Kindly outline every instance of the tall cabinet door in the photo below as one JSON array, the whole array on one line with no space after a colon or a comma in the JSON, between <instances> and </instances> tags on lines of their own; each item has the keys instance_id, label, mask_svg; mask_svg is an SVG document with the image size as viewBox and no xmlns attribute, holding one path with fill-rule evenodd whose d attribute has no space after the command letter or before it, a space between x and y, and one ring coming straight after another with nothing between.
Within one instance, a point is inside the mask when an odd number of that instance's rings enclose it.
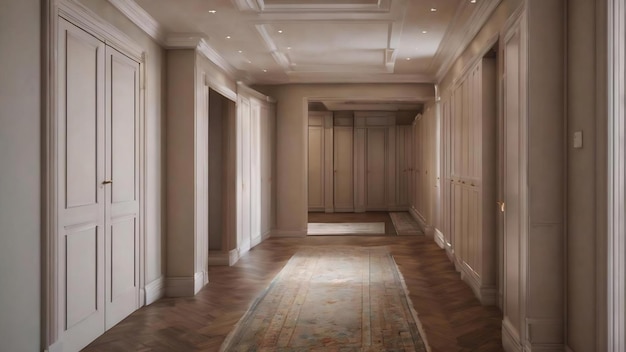
<instances>
[{"instance_id":1,"label":"tall cabinet door","mask_svg":"<svg viewBox=\"0 0 626 352\"><path fill-rule=\"evenodd\" d=\"M353 171L353 126L334 126L334 211L354 211L354 187L353 182L354 178Z\"/></svg>"},{"instance_id":2,"label":"tall cabinet door","mask_svg":"<svg viewBox=\"0 0 626 352\"><path fill-rule=\"evenodd\" d=\"M102 183L105 179L105 97L105 46L99 40L60 18L58 36L58 131L58 221L57 242L59 322L64 349L68 351L78 351L105 331L104 267L105 249L105 187Z\"/></svg>"},{"instance_id":3,"label":"tall cabinet door","mask_svg":"<svg viewBox=\"0 0 626 352\"><path fill-rule=\"evenodd\" d=\"M385 186L386 184L386 143L388 127L381 128L371 127L367 129L366 182L367 187L366 204L366 210L387 210Z\"/></svg>"},{"instance_id":4,"label":"tall cabinet door","mask_svg":"<svg viewBox=\"0 0 626 352\"><path fill-rule=\"evenodd\" d=\"M324 126L308 126L308 203L309 211L324 211Z\"/></svg>"},{"instance_id":5,"label":"tall cabinet door","mask_svg":"<svg viewBox=\"0 0 626 352\"><path fill-rule=\"evenodd\" d=\"M106 52L106 160L106 178L112 182L105 187L106 211L105 247L106 251L105 261L106 313L106 329L112 327L139 307L139 64L114 49L107 47Z\"/></svg>"}]
</instances>

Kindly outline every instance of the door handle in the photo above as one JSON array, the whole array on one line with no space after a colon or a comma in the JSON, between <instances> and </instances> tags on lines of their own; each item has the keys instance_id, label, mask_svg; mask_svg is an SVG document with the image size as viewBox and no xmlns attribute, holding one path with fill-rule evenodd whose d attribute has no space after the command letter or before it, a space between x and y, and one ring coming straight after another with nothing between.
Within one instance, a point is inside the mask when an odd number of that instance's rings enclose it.
<instances>
[{"instance_id":1,"label":"door handle","mask_svg":"<svg viewBox=\"0 0 626 352\"><path fill-rule=\"evenodd\" d=\"M114 183L113 182L112 180L106 180L102 182L103 185L110 184Z\"/></svg>"},{"instance_id":2,"label":"door handle","mask_svg":"<svg viewBox=\"0 0 626 352\"><path fill-rule=\"evenodd\" d=\"M500 208L500 210L503 214L505 211L505 202L502 202L498 201L497 203Z\"/></svg>"}]
</instances>

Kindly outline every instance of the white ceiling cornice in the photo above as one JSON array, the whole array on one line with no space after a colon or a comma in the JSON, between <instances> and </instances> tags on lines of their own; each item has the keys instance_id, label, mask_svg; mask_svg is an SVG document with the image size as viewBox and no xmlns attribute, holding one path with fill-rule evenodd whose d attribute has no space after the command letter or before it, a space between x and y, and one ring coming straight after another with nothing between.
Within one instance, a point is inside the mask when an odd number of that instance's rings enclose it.
<instances>
[{"instance_id":1,"label":"white ceiling cornice","mask_svg":"<svg viewBox=\"0 0 626 352\"><path fill-rule=\"evenodd\" d=\"M351 73L343 74L339 73L329 74L312 73L304 72L292 72L288 73L288 81L278 83L434 83L434 77L418 74L391 74L369 73ZM258 82L258 84L262 84L265 82Z\"/></svg>"},{"instance_id":2,"label":"white ceiling cornice","mask_svg":"<svg viewBox=\"0 0 626 352\"><path fill-rule=\"evenodd\" d=\"M178 48L191 48L195 49L220 68L229 74L234 79L238 79L238 71L213 48L201 35L193 34L167 33L157 20L155 19L133 0L107 0L130 20L158 43L167 49Z\"/></svg>"},{"instance_id":3,"label":"white ceiling cornice","mask_svg":"<svg viewBox=\"0 0 626 352\"><path fill-rule=\"evenodd\" d=\"M158 42L161 43L165 40L166 36L165 30L162 27L159 22L155 19L133 0L107 0L136 25L151 37Z\"/></svg>"},{"instance_id":4,"label":"white ceiling cornice","mask_svg":"<svg viewBox=\"0 0 626 352\"><path fill-rule=\"evenodd\" d=\"M438 83L441 81L447 73L455 61L461 56L463 52L475 37L502 0L484 0L475 5L468 2L463 3L459 8L452 22L453 24L448 29L433 59L433 63L437 64L435 76ZM459 17L463 17L463 12L470 11L472 6L479 6L471 14L467 21L458 21Z\"/></svg>"}]
</instances>

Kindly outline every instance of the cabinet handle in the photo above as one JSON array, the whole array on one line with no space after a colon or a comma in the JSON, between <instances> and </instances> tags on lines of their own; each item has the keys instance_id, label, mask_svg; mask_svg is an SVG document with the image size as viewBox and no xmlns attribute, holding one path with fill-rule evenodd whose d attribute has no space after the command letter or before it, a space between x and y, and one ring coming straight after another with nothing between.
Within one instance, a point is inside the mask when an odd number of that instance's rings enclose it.
<instances>
[{"instance_id":1,"label":"cabinet handle","mask_svg":"<svg viewBox=\"0 0 626 352\"><path fill-rule=\"evenodd\" d=\"M500 208L500 210L503 214L505 211L505 202L502 202L498 201L497 204Z\"/></svg>"},{"instance_id":2,"label":"cabinet handle","mask_svg":"<svg viewBox=\"0 0 626 352\"><path fill-rule=\"evenodd\" d=\"M102 182L103 185L110 184L114 183L113 182L112 180L106 180Z\"/></svg>"}]
</instances>

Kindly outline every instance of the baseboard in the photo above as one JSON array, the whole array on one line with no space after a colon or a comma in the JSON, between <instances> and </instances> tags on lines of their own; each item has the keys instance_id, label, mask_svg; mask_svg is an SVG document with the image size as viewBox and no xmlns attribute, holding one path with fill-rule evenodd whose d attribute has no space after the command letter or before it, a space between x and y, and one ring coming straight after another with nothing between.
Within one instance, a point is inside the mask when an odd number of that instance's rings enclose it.
<instances>
[{"instance_id":1,"label":"baseboard","mask_svg":"<svg viewBox=\"0 0 626 352\"><path fill-rule=\"evenodd\" d=\"M307 230L280 230L276 229L271 232L271 237L305 237L307 234Z\"/></svg>"},{"instance_id":2,"label":"baseboard","mask_svg":"<svg viewBox=\"0 0 626 352\"><path fill-rule=\"evenodd\" d=\"M416 220L418 224L422 229L424 233L427 237L434 237L434 226L427 224L426 220L415 208L411 208L410 207L409 212L415 220Z\"/></svg>"},{"instance_id":3,"label":"baseboard","mask_svg":"<svg viewBox=\"0 0 626 352\"><path fill-rule=\"evenodd\" d=\"M332 208L326 208L325 211L325 213L334 213L334 209Z\"/></svg>"},{"instance_id":4,"label":"baseboard","mask_svg":"<svg viewBox=\"0 0 626 352\"><path fill-rule=\"evenodd\" d=\"M58 340L51 345L44 349L44 352L63 352L63 346L62 341Z\"/></svg>"},{"instance_id":5,"label":"baseboard","mask_svg":"<svg viewBox=\"0 0 626 352\"><path fill-rule=\"evenodd\" d=\"M263 233L259 236L253 239L252 240L251 244L252 248L253 248L260 244L268 238L270 237L271 231L272 230L269 230L264 233Z\"/></svg>"},{"instance_id":6,"label":"baseboard","mask_svg":"<svg viewBox=\"0 0 626 352\"><path fill-rule=\"evenodd\" d=\"M194 276L194 295L198 293L208 282L208 272L204 271L200 271L202 272L196 272Z\"/></svg>"},{"instance_id":7,"label":"baseboard","mask_svg":"<svg viewBox=\"0 0 626 352\"><path fill-rule=\"evenodd\" d=\"M446 242L443 233L439 231L439 230L435 228L434 235L435 242L441 249L445 249L446 245Z\"/></svg>"},{"instance_id":8,"label":"baseboard","mask_svg":"<svg viewBox=\"0 0 626 352\"><path fill-rule=\"evenodd\" d=\"M182 277L167 277L165 280L165 295L168 297L192 297L202 288L204 279L204 272L194 273L194 276Z\"/></svg>"},{"instance_id":9,"label":"baseboard","mask_svg":"<svg viewBox=\"0 0 626 352\"><path fill-rule=\"evenodd\" d=\"M229 252L215 251L209 251L208 260L208 265L211 266L229 266L230 264L229 260L230 254Z\"/></svg>"},{"instance_id":10,"label":"baseboard","mask_svg":"<svg viewBox=\"0 0 626 352\"><path fill-rule=\"evenodd\" d=\"M505 351L510 352L522 352L522 347L519 340L519 335L509 321L505 318L502 322L502 343Z\"/></svg>"},{"instance_id":11,"label":"baseboard","mask_svg":"<svg viewBox=\"0 0 626 352\"><path fill-rule=\"evenodd\" d=\"M461 275L462 280L468 284L482 305L496 305L497 290L495 286L482 286L479 277L468 265L461 261L460 267Z\"/></svg>"},{"instance_id":12,"label":"baseboard","mask_svg":"<svg viewBox=\"0 0 626 352\"><path fill-rule=\"evenodd\" d=\"M563 338L564 334L563 321L560 319L545 319L527 318L526 321L528 338L527 345L529 351L540 351L545 352L560 351L564 350Z\"/></svg>"},{"instance_id":13,"label":"baseboard","mask_svg":"<svg viewBox=\"0 0 626 352\"><path fill-rule=\"evenodd\" d=\"M160 277L151 282L145 286L145 304L148 305L154 303L165 295L165 281L164 277Z\"/></svg>"},{"instance_id":14,"label":"baseboard","mask_svg":"<svg viewBox=\"0 0 626 352\"><path fill-rule=\"evenodd\" d=\"M241 257L240 252L238 249L234 249L228 252L228 265L231 266L235 264L240 258Z\"/></svg>"}]
</instances>

